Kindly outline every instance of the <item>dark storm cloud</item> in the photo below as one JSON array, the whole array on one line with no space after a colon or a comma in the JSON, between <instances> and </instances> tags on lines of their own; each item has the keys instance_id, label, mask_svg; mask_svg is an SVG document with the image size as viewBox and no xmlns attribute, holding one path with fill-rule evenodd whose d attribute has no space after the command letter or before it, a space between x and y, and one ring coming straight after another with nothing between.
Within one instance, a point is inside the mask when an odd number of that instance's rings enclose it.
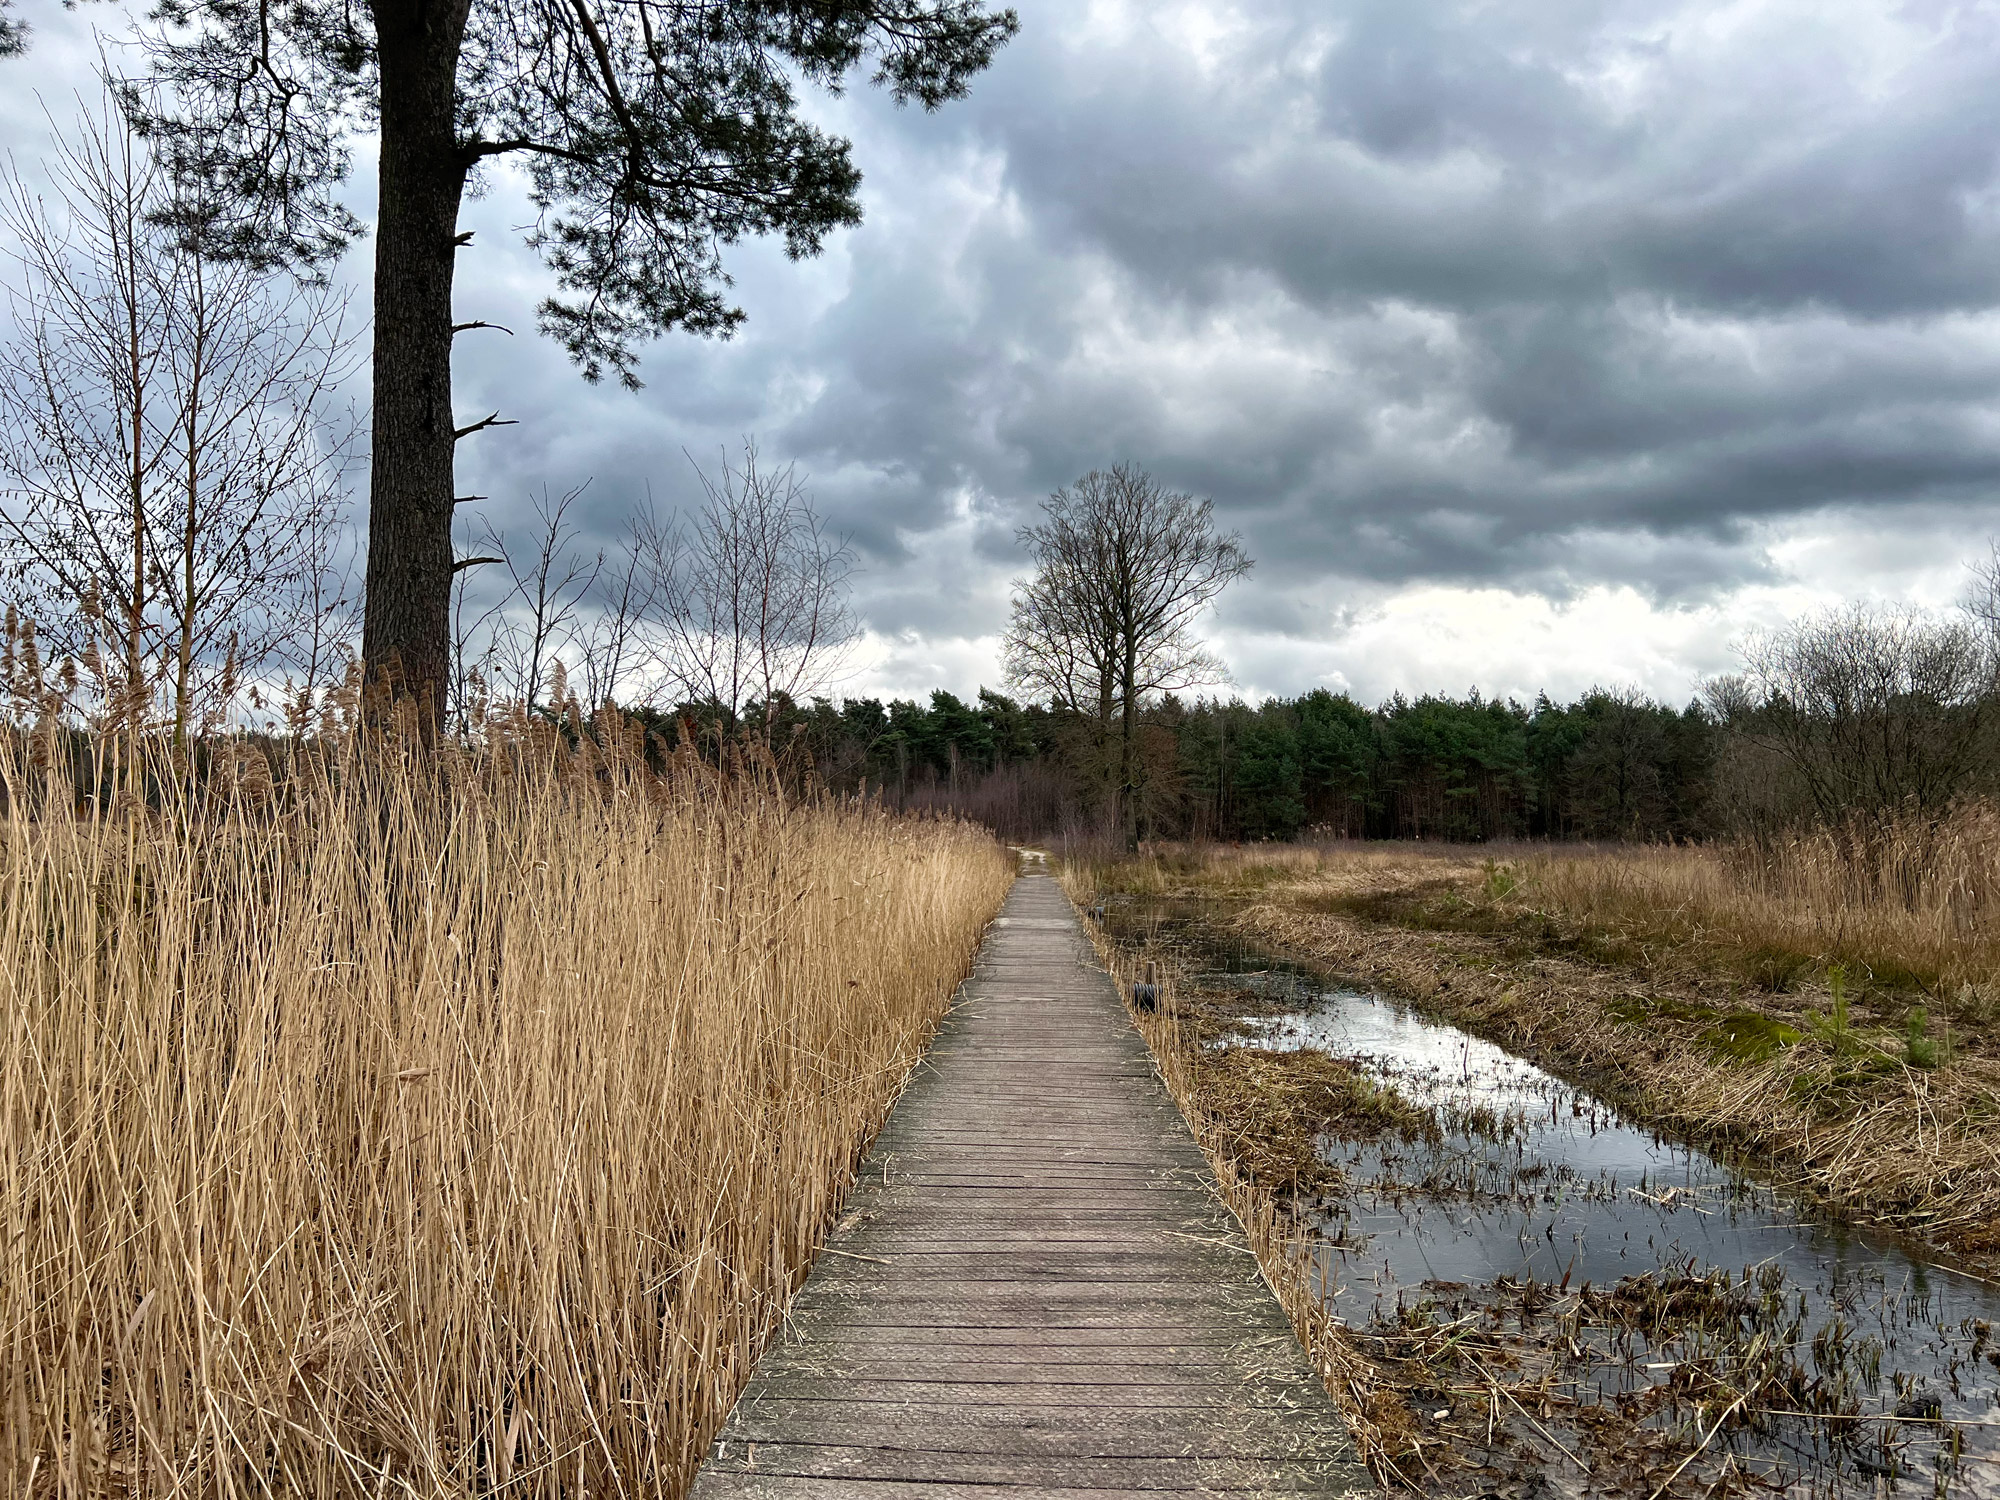
<instances>
[{"instance_id":1,"label":"dark storm cloud","mask_svg":"<svg viewBox=\"0 0 2000 1500\"><path fill-rule=\"evenodd\" d=\"M467 446L463 478L500 525L521 526L529 491L596 478L577 514L605 542L649 486L664 505L695 495L686 449L713 469L723 447L755 433L771 460L796 459L860 553L859 604L873 627L910 645L993 635L1005 620L1005 579L1022 565L1013 535L1041 495L1092 467L1130 457L1215 501L1260 561L1254 588L1227 618L1246 629L1301 640L1326 629L1341 590L1430 582L1511 587L1563 598L1605 584L1684 604L1778 576L1769 529L1838 512L1843 526L1982 533L2000 472L2000 6L1944 0L1244 0L1243 4L1024 0L1022 34L965 100L934 116L896 110L869 88L817 106L830 127L854 137L868 221L805 265L755 243L729 254L749 323L728 344L671 338L648 353L642 394L586 387L529 325L547 279L518 240L531 211L504 172L466 217L479 233L461 264L460 312L521 330L469 337L458 359L462 413L522 419ZM0 99L0 129L25 113Z\"/></svg>"},{"instance_id":2,"label":"dark storm cloud","mask_svg":"<svg viewBox=\"0 0 2000 1500\"><path fill-rule=\"evenodd\" d=\"M1548 584L1566 537L1627 533L1634 545L1572 552L1570 585L1629 580L1660 594L1728 584L1759 573L1744 524L1846 503L1881 510L1924 501L1984 502L2000 470L1990 406L2000 382L1992 308L2000 293L2000 220L1994 195L2000 50L1992 8L1389 3L1250 6L1205 50L1164 19L1079 46L1055 30L1023 42L1022 72L972 106L984 135L1004 143L1008 184L1033 240L1104 292L994 308L1045 361L1024 373L1004 432L1026 455L1021 474L1063 473L1089 451L1147 455L1175 481L1214 491L1285 571ZM1252 368L1172 370L1171 347L1230 344L1324 360L1325 388L1240 401ZM1134 358L1081 359L1109 312L1140 333Z\"/></svg>"},{"instance_id":3,"label":"dark storm cloud","mask_svg":"<svg viewBox=\"0 0 2000 1500\"><path fill-rule=\"evenodd\" d=\"M803 464L864 555L862 604L878 629L973 637L998 628L1016 528L1042 493L1093 466L1129 456L1217 502L1260 557L1257 620L1308 620L1271 590L1318 592L1337 580L1490 582L1562 596L1601 583L1629 583L1660 599L1695 597L1773 576L1755 527L1840 506L1885 518L1911 506L1933 519L1985 503L2000 472L2000 432L1989 413L2000 384L2000 219L1994 185L2000 46L1987 8L1355 3L1273 3L1230 10L1028 6L1023 37L967 102L935 118L896 113L864 93L830 111L868 171L869 224L805 268L753 249L738 257L749 329L730 346L671 341L653 355L646 396L583 398L547 350L523 350L538 409L594 413L515 449L543 472L593 468L608 516L646 473L685 489L684 443L706 455L744 431Z\"/></svg>"},{"instance_id":4,"label":"dark storm cloud","mask_svg":"<svg viewBox=\"0 0 2000 1500\"><path fill-rule=\"evenodd\" d=\"M878 630L939 637L991 635L1004 619L1004 578L1020 566L1013 533L1042 494L1093 466L1134 457L1171 483L1213 496L1262 562L1254 589L1227 617L1241 628L1309 637L1330 589L1433 581L1571 595L1597 585L1630 585L1661 601L1698 599L1778 576L1759 527L1828 512L1976 531L2000 474L2000 188L2000 19L1992 5L1681 4L1570 0L1263 0L1236 6L1080 5L1028 3L1022 36L966 101L933 118L895 111L865 90L827 108L867 173L868 224L804 267L752 247L735 258L751 323L732 345L669 341L652 355L643 397L583 394L546 348L510 349L504 377L546 414L591 413L511 440L523 469L596 472L606 525L645 475L685 490L684 444L706 455L746 431L801 465L863 554L862 607ZM535 275L512 254L499 300L524 299Z\"/></svg>"},{"instance_id":5,"label":"dark storm cloud","mask_svg":"<svg viewBox=\"0 0 2000 1500\"><path fill-rule=\"evenodd\" d=\"M1991 14L1958 7L1936 24L1903 28L1925 51L1877 91L1862 76L1838 7L1481 4L1356 0L1346 5L1269 4L1215 65L1199 67L1165 35L1112 65L1072 50L1049 70L1068 98L1009 129L1014 175L1053 225L1102 245L1157 284L1201 293L1225 266L1267 270L1302 300L1336 303L1391 298L1475 312L1504 302L1589 299L1640 289L1700 306L1753 314L1823 304L1871 317L1989 305L2000 284L1989 192L2000 125ZM1702 24L1722 15L1770 17L1725 47L1699 39Z\"/></svg>"}]
</instances>

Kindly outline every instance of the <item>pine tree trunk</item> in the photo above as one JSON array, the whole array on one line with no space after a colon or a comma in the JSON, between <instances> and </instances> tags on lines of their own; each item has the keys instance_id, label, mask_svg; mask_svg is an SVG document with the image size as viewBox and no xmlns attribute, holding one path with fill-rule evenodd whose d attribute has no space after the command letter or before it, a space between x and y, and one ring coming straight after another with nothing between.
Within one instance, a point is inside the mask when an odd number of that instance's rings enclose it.
<instances>
[{"instance_id":1,"label":"pine tree trunk","mask_svg":"<svg viewBox=\"0 0 2000 1500\"><path fill-rule=\"evenodd\" d=\"M370 514L363 653L370 686L415 698L426 733L440 725L448 674L455 438L451 391L452 301L456 224L468 169L454 130L456 74L469 0L373 0L380 60L381 136L374 292L373 403Z\"/></svg>"}]
</instances>

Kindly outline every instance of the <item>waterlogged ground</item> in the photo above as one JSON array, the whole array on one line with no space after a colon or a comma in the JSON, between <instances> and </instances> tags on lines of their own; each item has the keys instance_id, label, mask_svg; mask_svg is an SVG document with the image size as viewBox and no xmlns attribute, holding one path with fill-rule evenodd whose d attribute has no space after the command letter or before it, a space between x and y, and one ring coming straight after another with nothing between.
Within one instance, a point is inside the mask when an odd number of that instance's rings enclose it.
<instances>
[{"instance_id":1,"label":"waterlogged ground","mask_svg":"<svg viewBox=\"0 0 2000 1500\"><path fill-rule=\"evenodd\" d=\"M1926 1261L1897 1245L1816 1220L1784 1195L1705 1155L1624 1123L1607 1104L1495 1046L1384 997L1339 987L1225 939L1200 907L1113 906L1106 924L1122 941L1166 943L1181 957L1183 998L1204 1011L1205 1046L1317 1051L1344 1061L1415 1107L1426 1128L1327 1129L1317 1149L1338 1176L1300 1204L1314 1224L1325 1295L1371 1356L1402 1381L1432 1484L1456 1494L1621 1493L2000 1496L2000 1288Z\"/></svg>"}]
</instances>

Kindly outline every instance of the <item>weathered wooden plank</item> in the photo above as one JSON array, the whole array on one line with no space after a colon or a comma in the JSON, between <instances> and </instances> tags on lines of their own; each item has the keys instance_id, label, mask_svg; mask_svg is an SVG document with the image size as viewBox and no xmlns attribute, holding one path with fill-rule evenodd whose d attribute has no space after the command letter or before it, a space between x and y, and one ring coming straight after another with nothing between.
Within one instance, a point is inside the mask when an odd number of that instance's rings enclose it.
<instances>
[{"instance_id":1,"label":"weathered wooden plank","mask_svg":"<svg viewBox=\"0 0 2000 1500\"><path fill-rule=\"evenodd\" d=\"M1047 1181L1009 1186L1003 1182L928 1182L916 1174L893 1173L886 1187L934 1193L944 1208L967 1208L975 1205L1019 1212L1040 1212L1044 1207L1059 1213L1087 1206L1096 1212L1122 1207L1145 1218L1163 1198L1179 1197L1196 1205L1203 1201L1199 1189L1167 1183L1129 1188L1092 1188L1089 1183L1074 1187Z\"/></svg>"},{"instance_id":2,"label":"weathered wooden plank","mask_svg":"<svg viewBox=\"0 0 2000 1500\"><path fill-rule=\"evenodd\" d=\"M1281 1410L1295 1400L1294 1371L1275 1363L1242 1379L1222 1364L1194 1367L1165 1363L1119 1366L1093 1365L1068 1368L1039 1364L938 1366L912 1364L894 1369L879 1365L835 1364L789 1370L764 1389L768 1397L801 1400L851 1399L877 1404L948 1401L970 1406L1065 1405L1085 1403L1109 1407L1135 1406L1182 1410L1240 1404Z\"/></svg>"},{"instance_id":3,"label":"weathered wooden plank","mask_svg":"<svg viewBox=\"0 0 2000 1500\"><path fill-rule=\"evenodd\" d=\"M1299 1367L1288 1349L1244 1350L1241 1342L1197 1330L1164 1334L1158 1330L960 1328L956 1329L857 1328L832 1329L829 1338L798 1332L783 1339L784 1359L759 1377L775 1379L793 1365L814 1368L843 1359L887 1361L897 1351L912 1351L902 1362L911 1368L973 1370L1001 1361L1053 1370L1090 1362L1115 1363L1135 1369L1150 1364L1170 1365L1206 1379L1232 1373L1238 1378L1251 1378L1278 1366L1293 1372Z\"/></svg>"},{"instance_id":4,"label":"weathered wooden plank","mask_svg":"<svg viewBox=\"0 0 2000 1500\"><path fill-rule=\"evenodd\" d=\"M1235 1328L1195 1328L1170 1323L1166 1328L1055 1328L1049 1325L1026 1328L983 1328L974 1324L953 1324L947 1328L873 1328L852 1322L841 1324L798 1318L785 1323L783 1344L857 1350L919 1346L941 1350L1050 1350L1050 1359L1077 1350L1184 1350L1189 1361L1233 1363L1245 1352L1283 1346L1287 1359L1295 1355L1285 1336L1266 1330Z\"/></svg>"},{"instance_id":5,"label":"weathered wooden plank","mask_svg":"<svg viewBox=\"0 0 2000 1500\"><path fill-rule=\"evenodd\" d=\"M871 1256L827 1274L821 1285L839 1289L846 1296L867 1296L884 1285L899 1291L906 1278L949 1278L956 1284L1012 1282L1029 1286L1088 1286L1095 1297L1116 1294L1136 1275L1152 1284L1187 1284L1204 1287L1245 1273L1241 1263L1174 1257L1112 1265L1023 1254L1019 1256Z\"/></svg>"},{"instance_id":6,"label":"weathered wooden plank","mask_svg":"<svg viewBox=\"0 0 2000 1500\"><path fill-rule=\"evenodd\" d=\"M1026 1241L997 1249L989 1246L952 1249L905 1240L892 1244L873 1238L855 1243L866 1244L866 1261L900 1277L917 1273L995 1280L1007 1275L1020 1280L1071 1279L1094 1281L1122 1281L1134 1278L1198 1277L1205 1280L1246 1272L1247 1263L1219 1248L1203 1252L1199 1247L1105 1246L1052 1248Z\"/></svg>"},{"instance_id":7,"label":"weathered wooden plank","mask_svg":"<svg viewBox=\"0 0 2000 1500\"><path fill-rule=\"evenodd\" d=\"M886 1329L869 1338L856 1337L857 1329L834 1330L837 1336L818 1340L799 1332L784 1341L793 1348L787 1363L857 1366L874 1363L903 1368L966 1368L985 1363L1056 1369L1113 1366L1123 1369L1150 1363L1175 1364L1193 1371L1238 1370L1247 1376L1282 1363L1285 1369L1295 1368L1289 1348L1279 1349L1275 1336L1253 1339L1200 1338L1175 1334L1138 1338L1088 1330L1075 1334L1052 1330L1028 1340L990 1330L972 1329L943 1333L925 1332L900 1336Z\"/></svg>"},{"instance_id":8,"label":"weathered wooden plank","mask_svg":"<svg viewBox=\"0 0 2000 1500\"><path fill-rule=\"evenodd\" d=\"M1039 1119L1033 1136L1016 1129L1011 1110L994 1113L991 1118L964 1111L948 1129L909 1129L880 1137L878 1150L937 1152L1003 1150L1014 1156L1116 1161L1121 1164L1193 1164L1201 1160L1191 1144L1175 1140L1167 1131L1174 1121L1164 1118L1156 1125L1110 1133L1085 1110L1070 1117Z\"/></svg>"},{"instance_id":9,"label":"weathered wooden plank","mask_svg":"<svg viewBox=\"0 0 2000 1500\"><path fill-rule=\"evenodd\" d=\"M992 1225L996 1234L1024 1237L1045 1221L1051 1234L1068 1234L1085 1238L1107 1238L1125 1230L1131 1234L1148 1234L1162 1219L1135 1212L1091 1213L1076 1211L1051 1214L1044 1221L1028 1216L957 1214L951 1218L938 1217L938 1230L956 1240L982 1221ZM1194 1212L1164 1216L1166 1232L1206 1237L1222 1235L1222 1226L1211 1216ZM879 1234L911 1234L912 1218L903 1205L885 1209L878 1223ZM853 1244L857 1251L868 1248L862 1238L841 1238L835 1248Z\"/></svg>"},{"instance_id":10,"label":"weathered wooden plank","mask_svg":"<svg viewBox=\"0 0 2000 1500\"><path fill-rule=\"evenodd\" d=\"M1041 1249L1055 1255L1109 1252L1143 1255L1188 1245L1204 1253L1244 1253L1214 1233L1214 1227L1196 1219L1197 1228L1136 1229L1121 1235L1117 1223L1035 1226L992 1224L988 1233L977 1233L971 1220L955 1225L942 1223L930 1234L910 1216L870 1220L841 1236L840 1244L886 1255L907 1252L942 1256L965 1253L1008 1254Z\"/></svg>"},{"instance_id":11,"label":"weathered wooden plank","mask_svg":"<svg viewBox=\"0 0 2000 1500\"><path fill-rule=\"evenodd\" d=\"M994 1379L989 1368L978 1373L989 1378L920 1380L786 1371L773 1376L757 1397L767 1412L773 1400L854 1403L912 1410L936 1407L1054 1407L1066 1410L1114 1411L1129 1408L1155 1408L1175 1412L1258 1409L1288 1411L1300 1409L1300 1398L1294 1381L1271 1374L1247 1381L1219 1380L1211 1369L1208 1379L1179 1378L1181 1371L1149 1371L1151 1379L1115 1378L1056 1380L1039 1370L1019 1378Z\"/></svg>"},{"instance_id":12,"label":"weathered wooden plank","mask_svg":"<svg viewBox=\"0 0 2000 1500\"><path fill-rule=\"evenodd\" d=\"M954 1285L950 1295L931 1293L903 1298L903 1306L893 1313L876 1309L876 1301L901 1294L902 1284L894 1279L829 1282L798 1302L793 1321L803 1327L809 1320L822 1331L836 1323L849 1326L938 1326L949 1321L963 1321L970 1326L1035 1326L1038 1316L1050 1326L1173 1326L1177 1317L1186 1328L1210 1328L1224 1333L1256 1327L1278 1327L1255 1316L1259 1290L1253 1286L1229 1287L1226 1297L1207 1297L1210 1284L1194 1277L1181 1277L1159 1284L1174 1295L1151 1295L1143 1303L1126 1300L1121 1283L1111 1280L1088 1282L1052 1277L1041 1280L982 1284L971 1280ZM1102 1316L1105 1322L1082 1322L1086 1316Z\"/></svg>"},{"instance_id":13,"label":"weathered wooden plank","mask_svg":"<svg viewBox=\"0 0 2000 1500\"><path fill-rule=\"evenodd\" d=\"M785 1494L796 1500L1022 1500L1019 1485L975 1485L918 1483L869 1479L829 1479L787 1475ZM1171 1500L1176 1497L1210 1496L1223 1493L1249 1493L1257 1491L1103 1488L1061 1487L1038 1487L1035 1494L1043 1500ZM752 1471L712 1475L704 1485L704 1493L725 1500L767 1494L767 1476Z\"/></svg>"},{"instance_id":14,"label":"weathered wooden plank","mask_svg":"<svg viewBox=\"0 0 2000 1500\"><path fill-rule=\"evenodd\" d=\"M1139 1307L1163 1308L1179 1304L1260 1305L1265 1294L1251 1267L1240 1268L1234 1282L1205 1274L1152 1278L1133 1288L1133 1278L1109 1271L1092 1274L1049 1274L1037 1277L1023 1276L1002 1265L995 1274L982 1267L968 1269L945 1286L923 1283L922 1297L905 1297L912 1289L912 1279L901 1268L851 1260L819 1280L826 1298L811 1305L824 1306L897 1295L914 1305L1006 1306L1022 1302L1053 1309L1068 1299L1097 1305L1111 1300Z\"/></svg>"},{"instance_id":15,"label":"weathered wooden plank","mask_svg":"<svg viewBox=\"0 0 2000 1500\"><path fill-rule=\"evenodd\" d=\"M907 1345L885 1344L862 1351L816 1342L786 1346L781 1370L760 1373L758 1390L803 1389L797 1381L835 1380L858 1384L905 1383L915 1386L1184 1386L1193 1391L1208 1387L1261 1386L1274 1382L1290 1390L1298 1369L1288 1358L1276 1353L1246 1359L1214 1346L1186 1345L1170 1350L1156 1346L1108 1347L1080 1350L1040 1343L1023 1347L954 1345L912 1350ZM887 1357L895 1350L907 1351L899 1358Z\"/></svg>"},{"instance_id":16,"label":"weathered wooden plank","mask_svg":"<svg viewBox=\"0 0 2000 1500\"><path fill-rule=\"evenodd\" d=\"M890 1447L943 1453L973 1451L1051 1458L1086 1459L1120 1457L1259 1459L1275 1463L1308 1461L1345 1441L1345 1427L1331 1411L1316 1419L1296 1410L1281 1413L1205 1408L1176 1411L1153 1408L975 1407L945 1404L896 1406L764 1398L743 1401L732 1415L729 1429L741 1442Z\"/></svg>"},{"instance_id":17,"label":"weathered wooden plank","mask_svg":"<svg viewBox=\"0 0 2000 1500\"><path fill-rule=\"evenodd\" d=\"M1137 1233L1163 1220L1174 1229L1186 1233L1215 1232L1222 1227L1197 1197L1170 1189L1122 1195L1117 1202L1092 1202L1085 1198L1000 1189L942 1188L930 1189L892 1184L867 1202L870 1210L902 1220L924 1206L922 1195L928 1193L938 1205L939 1222L960 1228L980 1219L1003 1226L1024 1226L1042 1222L1074 1230L1092 1229L1115 1230L1122 1225ZM1147 1198L1158 1198L1158 1213L1149 1213Z\"/></svg>"},{"instance_id":18,"label":"weathered wooden plank","mask_svg":"<svg viewBox=\"0 0 2000 1500\"><path fill-rule=\"evenodd\" d=\"M1303 1356L1121 1004L1060 893L1043 877L1019 882L975 969L857 1176L849 1211L716 1443L694 1489L695 1500L979 1500L983 1496L1262 1493L1344 1494L1368 1485L1338 1416Z\"/></svg>"},{"instance_id":19,"label":"weathered wooden plank","mask_svg":"<svg viewBox=\"0 0 2000 1500\"><path fill-rule=\"evenodd\" d=\"M855 1300L807 1309L798 1319L810 1337L827 1337L834 1325L857 1330L878 1329L906 1330L974 1327L992 1330L1118 1330L1155 1335L1168 1332L1207 1333L1224 1342L1247 1327L1239 1308L1203 1310L1200 1303L1155 1304L1139 1307L1104 1306L1100 1301L1068 1297L1062 1304L1038 1310L1029 1297L1002 1304L961 1300L931 1302L906 1308L872 1306Z\"/></svg>"},{"instance_id":20,"label":"weathered wooden plank","mask_svg":"<svg viewBox=\"0 0 2000 1500\"><path fill-rule=\"evenodd\" d=\"M1024 1147L1004 1141L993 1130L979 1133L948 1137L903 1138L886 1144L898 1160L910 1157L929 1165L953 1166L987 1160L1011 1166L1032 1164L1052 1173L1070 1167L1123 1171L1172 1169L1183 1172L1195 1172L1198 1161L1161 1148L1162 1142L1140 1137L1120 1144L1116 1152L1079 1149L1057 1138ZM1076 1129L1087 1132L1087 1126L1080 1125L1065 1133L1074 1141Z\"/></svg>"},{"instance_id":21,"label":"weathered wooden plank","mask_svg":"<svg viewBox=\"0 0 2000 1500\"><path fill-rule=\"evenodd\" d=\"M1192 1166L1170 1161L1144 1166L1129 1162L1095 1162L1079 1158L1067 1160L1053 1151L1034 1154L997 1152L982 1161L962 1147L948 1153L919 1147L897 1152L889 1165L888 1185L911 1182L917 1178L1012 1183L1041 1186L1050 1178L1060 1176L1084 1186L1150 1193L1160 1187L1182 1187L1201 1197L1206 1194Z\"/></svg>"},{"instance_id":22,"label":"weathered wooden plank","mask_svg":"<svg viewBox=\"0 0 2000 1500\"><path fill-rule=\"evenodd\" d=\"M1198 1456L1121 1455L1097 1458L822 1445L731 1443L726 1437L702 1475L755 1474L766 1486L734 1493L789 1497L796 1493L785 1484L792 1478L874 1478L882 1481L939 1485L1009 1485L1038 1494L1068 1486L1119 1486L1143 1491L1174 1490L1335 1495L1352 1493L1358 1485L1351 1465L1337 1458L1308 1462ZM709 1492L698 1478L695 1495L702 1500Z\"/></svg>"}]
</instances>

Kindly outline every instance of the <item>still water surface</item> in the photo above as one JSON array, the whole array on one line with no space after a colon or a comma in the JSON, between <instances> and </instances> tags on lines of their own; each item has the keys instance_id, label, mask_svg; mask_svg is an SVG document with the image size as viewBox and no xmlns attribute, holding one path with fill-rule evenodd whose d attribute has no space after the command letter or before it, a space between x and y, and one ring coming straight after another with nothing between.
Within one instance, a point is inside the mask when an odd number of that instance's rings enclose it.
<instances>
[{"instance_id":1,"label":"still water surface","mask_svg":"<svg viewBox=\"0 0 2000 1500\"><path fill-rule=\"evenodd\" d=\"M1386 1327L1449 1291L1530 1282L1567 1289L1611 1288L1627 1278L1723 1273L1784 1311L1764 1336L1788 1339L1799 1369L1824 1398L1857 1417L1834 1442L1826 1422L1771 1418L1722 1439L1735 1445L1751 1470L1805 1493L1939 1492L2000 1497L2000 1307L2000 1287L1939 1265L1893 1241L1843 1228L1708 1155L1627 1122L1605 1102L1499 1047L1384 996L1342 987L1254 950L1197 938L1201 988L1242 997L1239 1045L1316 1049L1352 1062L1447 1122L1439 1142L1322 1142L1322 1153L1345 1173L1348 1189L1322 1204L1317 1247L1325 1296L1352 1327ZM1728 1337L1682 1336L1636 1347L1627 1339L1586 1362L1582 1382L1603 1397L1670 1380L1682 1359L1729 1363Z\"/></svg>"}]
</instances>

